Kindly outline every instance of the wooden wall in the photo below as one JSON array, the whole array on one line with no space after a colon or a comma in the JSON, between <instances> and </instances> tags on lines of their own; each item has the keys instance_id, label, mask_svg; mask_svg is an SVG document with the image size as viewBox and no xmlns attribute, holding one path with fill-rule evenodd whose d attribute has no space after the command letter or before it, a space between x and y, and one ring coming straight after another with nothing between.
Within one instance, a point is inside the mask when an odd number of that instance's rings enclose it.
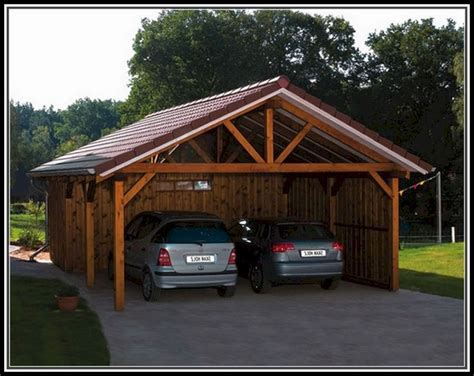
<instances>
[{"instance_id":1,"label":"wooden wall","mask_svg":"<svg viewBox=\"0 0 474 376\"><path fill-rule=\"evenodd\" d=\"M292 217L327 221L327 202L324 190L317 178L301 177L294 179L287 194L283 193L285 178L277 174L158 174L125 208L125 224L138 213L148 210L194 210L214 213L228 223L233 219L247 216L270 217ZM371 178L347 178L336 195L336 237L345 244L345 278L382 287L388 287L390 275L389 218L390 200ZM81 184L76 182L70 204L65 203L66 181L57 179L49 182L48 227L52 259L55 264L68 271L85 271L85 262L84 196ZM107 180L97 185L95 199L94 219L95 249L95 266L97 271L106 269L108 253L113 249L113 210L112 181ZM211 179L212 191L179 191L165 192L157 190L157 182L161 180L187 180L192 179ZM138 179L140 175L129 175L125 183L125 193Z\"/></svg>"}]
</instances>

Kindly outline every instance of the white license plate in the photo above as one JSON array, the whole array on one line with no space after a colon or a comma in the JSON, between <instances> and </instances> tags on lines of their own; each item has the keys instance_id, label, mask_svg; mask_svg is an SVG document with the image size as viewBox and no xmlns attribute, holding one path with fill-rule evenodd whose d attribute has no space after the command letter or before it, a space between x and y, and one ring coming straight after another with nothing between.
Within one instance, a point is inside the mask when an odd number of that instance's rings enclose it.
<instances>
[{"instance_id":1,"label":"white license plate","mask_svg":"<svg viewBox=\"0 0 474 376\"><path fill-rule=\"evenodd\" d=\"M322 257L326 256L326 250L301 250L301 257Z\"/></svg>"},{"instance_id":2,"label":"white license plate","mask_svg":"<svg viewBox=\"0 0 474 376\"><path fill-rule=\"evenodd\" d=\"M215 261L215 256L213 255L189 255L191 256L186 256L186 262L189 263L214 263Z\"/></svg>"}]
</instances>

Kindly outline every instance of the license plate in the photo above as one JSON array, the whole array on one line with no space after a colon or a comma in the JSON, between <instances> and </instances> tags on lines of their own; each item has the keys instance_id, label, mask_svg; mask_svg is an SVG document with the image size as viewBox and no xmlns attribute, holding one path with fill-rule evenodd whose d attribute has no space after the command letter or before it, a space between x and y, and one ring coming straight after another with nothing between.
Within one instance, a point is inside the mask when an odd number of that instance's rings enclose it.
<instances>
[{"instance_id":1,"label":"license plate","mask_svg":"<svg viewBox=\"0 0 474 376\"><path fill-rule=\"evenodd\" d=\"M189 263L214 263L215 261L215 256L213 255L189 255L191 256L186 256L186 262Z\"/></svg>"},{"instance_id":2,"label":"license plate","mask_svg":"<svg viewBox=\"0 0 474 376\"><path fill-rule=\"evenodd\" d=\"M326 250L301 250L301 257L322 257L326 256Z\"/></svg>"}]
</instances>

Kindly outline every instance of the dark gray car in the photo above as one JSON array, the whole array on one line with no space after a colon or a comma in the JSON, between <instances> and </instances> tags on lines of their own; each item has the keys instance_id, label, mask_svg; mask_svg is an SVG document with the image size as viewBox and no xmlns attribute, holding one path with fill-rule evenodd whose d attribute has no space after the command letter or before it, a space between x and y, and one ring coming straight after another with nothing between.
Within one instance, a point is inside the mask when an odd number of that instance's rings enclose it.
<instances>
[{"instance_id":1,"label":"dark gray car","mask_svg":"<svg viewBox=\"0 0 474 376\"><path fill-rule=\"evenodd\" d=\"M206 213L170 211L163 212L144 212L135 217L125 228L125 269L126 275L142 281L144 299L148 301L154 301L158 299L162 289L169 289L185 287L216 287L220 296L229 297L234 294L237 276L236 259L236 254L233 243L223 223L217 216ZM109 265L109 276L113 279L113 260L110 256Z\"/></svg>"},{"instance_id":2,"label":"dark gray car","mask_svg":"<svg viewBox=\"0 0 474 376\"><path fill-rule=\"evenodd\" d=\"M240 220L230 227L229 231L236 246L238 269L242 276L249 278L253 290L258 293L268 292L272 285L284 283L307 282L319 282L324 289L332 289L336 287L342 274L343 266L343 247L341 243L336 241L333 234L321 222L296 220L278 220L245 218Z\"/></svg>"}]
</instances>

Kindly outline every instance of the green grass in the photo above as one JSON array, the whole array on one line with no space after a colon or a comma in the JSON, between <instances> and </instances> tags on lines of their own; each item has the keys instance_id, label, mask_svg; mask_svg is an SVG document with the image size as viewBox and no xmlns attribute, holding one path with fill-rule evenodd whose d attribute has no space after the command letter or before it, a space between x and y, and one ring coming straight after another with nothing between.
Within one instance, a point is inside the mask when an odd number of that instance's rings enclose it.
<instances>
[{"instance_id":1,"label":"green grass","mask_svg":"<svg viewBox=\"0 0 474 376\"><path fill-rule=\"evenodd\" d=\"M44 215L38 218L38 224L36 224L34 215L30 214L10 214L10 241L18 241L19 238L22 231L30 227L37 229L40 233L40 238L43 243L45 240L45 219Z\"/></svg>"},{"instance_id":2,"label":"green grass","mask_svg":"<svg viewBox=\"0 0 474 376\"><path fill-rule=\"evenodd\" d=\"M82 298L77 311L68 313L59 311L54 298L55 293L65 284L58 280L11 276L11 324L10 328L11 342L11 366L104 366L109 365L109 353L99 320L96 314L88 308L87 304Z\"/></svg>"},{"instance_id":3,"label":"green grass","mask_svg":"<svg viewBox=\"0 0 474 376\"><path fill-rule=\"evenodd\" d=\"M447 244L435 245L401 250L399 254L400 282L400 287L406 289L444 296L462 299L464 288L464 243Z\"/></svg>"}]
</instances>

